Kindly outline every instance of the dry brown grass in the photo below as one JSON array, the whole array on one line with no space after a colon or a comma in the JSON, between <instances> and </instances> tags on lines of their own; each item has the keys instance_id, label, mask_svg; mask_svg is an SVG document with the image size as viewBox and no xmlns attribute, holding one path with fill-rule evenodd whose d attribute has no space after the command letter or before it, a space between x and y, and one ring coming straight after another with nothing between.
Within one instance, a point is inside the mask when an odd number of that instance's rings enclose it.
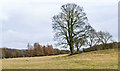
<instances>
[{"instance_id":1,"label":"dry brown grass","mask_svg":"<svg viewBox=\"0 0 120 71\"><path fill-rule=\"evenodd\" d=\"M37 57L30 57L20 58L16 58L2 59L3 65L2 64L3 69L117 69L118 67L118 56L117 49L108 49L110 50L105 50L90 52L78 54L71 56L66 55L68 54L62 55L49 56Z\"/></svg>"}]
</instances>

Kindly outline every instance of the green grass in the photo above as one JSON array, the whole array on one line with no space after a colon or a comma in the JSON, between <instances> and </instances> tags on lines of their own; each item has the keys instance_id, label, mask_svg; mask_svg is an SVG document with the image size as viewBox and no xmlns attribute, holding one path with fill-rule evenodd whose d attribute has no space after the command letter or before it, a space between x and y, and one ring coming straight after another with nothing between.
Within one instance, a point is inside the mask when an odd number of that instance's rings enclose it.
<instances>
[{"instance_id":1,"label":"green grass","mask_svg":"<svg viewBox=\"0 0 120 71\"><path fill-rule=\"evenodd\" d=\"M35 57L30 57L20 58L16 58L2 59L2 62L3 66L2 64L3 69L117 69L118 67L118 54L117 49L110 49L106 50L103 50L90 52L78 54L72 56L68 56L68 54L60 55L51 56Z\"/></svg>"}]
</instances>

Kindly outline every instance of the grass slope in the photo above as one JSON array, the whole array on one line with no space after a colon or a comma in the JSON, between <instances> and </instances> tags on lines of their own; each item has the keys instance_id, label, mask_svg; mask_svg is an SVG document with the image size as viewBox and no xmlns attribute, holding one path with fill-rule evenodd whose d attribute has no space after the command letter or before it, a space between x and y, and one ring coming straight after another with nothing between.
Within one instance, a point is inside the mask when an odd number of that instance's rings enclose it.
<instances>
[{"instance_id":1,"label":"grass slope","mask_svg":"<svg viewBox=\"0 0 120 71\"><path fill-rule=\"evenodd\" d=\"M117 69L118 67L118 54L117 49L110 49L106 50L103 50L90 52L78 54L71 56L66 55L68 54L60 55L51 56L35 57L30 57L20 58L16 58L2 59L2 62L3 66L2 64L3 69Z\"/></svg>"}]
</instances>

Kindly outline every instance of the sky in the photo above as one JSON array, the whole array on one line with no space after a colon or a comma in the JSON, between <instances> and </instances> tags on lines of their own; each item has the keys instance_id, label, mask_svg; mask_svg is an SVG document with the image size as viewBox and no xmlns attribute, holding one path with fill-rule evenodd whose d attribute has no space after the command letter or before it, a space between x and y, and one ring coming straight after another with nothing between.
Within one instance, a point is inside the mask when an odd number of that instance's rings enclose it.
<instances>
[{"instance_id":1,"label":"sky","mask_svg":"<svg viewBox=\"0 0 120 71\"><path fill-rule=\"evenodd\" d=\"M0 3L0 30L1 28L0 35L0 47L5 47L17 49L25 49L27 48L27 44L29 43L33 45L36 42L40 43L42 45L52 44L54 47L55 48L56 48L54 45L55 41L53 39L53 35L54 35L52 27L52 17L57 14L62 11L61 10L60 7L65 4L70 3L74 3L78 5L83 7L87 17L88 17L88 21L95 30L96 28L96 31L101 31L108 32L113 36L113 40L118 41L118 0L1 0Z\"/></svg>"}]
</instances>

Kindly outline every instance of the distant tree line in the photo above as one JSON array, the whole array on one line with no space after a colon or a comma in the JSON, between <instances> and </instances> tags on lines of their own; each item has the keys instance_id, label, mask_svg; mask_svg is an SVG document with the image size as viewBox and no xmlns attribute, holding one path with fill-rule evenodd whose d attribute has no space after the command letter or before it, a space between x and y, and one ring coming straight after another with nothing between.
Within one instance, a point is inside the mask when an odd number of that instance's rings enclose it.
<instances>
[{"instance_id":1,"label":"distant tree line","mask_svg":"<svg viewBox=\"0 0 120 71\"><path fill-rule=\"evenodd\" d=\"M20 57L24 57L25 55L25 51L23 51L15 49L4 48L0 48L1 51L2 49L2 58L11 58Z\"/></svg>"},{"instance_id":2,"label":"distant tree line","mask_svg":"<svg viewBox=\"0 0 120 71\"><path fill-rule=\"evenodd\" d=\"M120 43L120 42L118 43L119 42L115 42L111 43L107 43L105 48L104 45L105 44L95 45L93 47L89 48L83 48L83 51L81 52L88 52L101 50L110 49L114 49L118 48L118 46ZM104 48L103 49L103 47L104 47Z\"/></svg>"},{"instance_id":3,"label":"distant tree line","mask_svg":"<svg viewBox=\"0 0 120 71\"><path fill-rule=\"evenodd\" d=\"M5 48L1 48L2 52L2 58L10 58L23 57L29 57L42 56L56 55L63 54L67 54L71 51L67 50L64 50L54 49L52 45L42 46L38 43L34 43L34 46L33 46L28 43L27 47L29 48L25 50L22 50L13 49Z\"/></svg>"},{"instance_id":4,"label":"distant tree line","mask_svg":"<svg viewBox=\"0 0 120 71\"><path fill-rule=\"evenodd\" d=\"M68 50L64 50L54 49L52 45L42 46L38 43L34 43L34 46L33 46L28 43L28 46L27 44L28 49L26 51L26 56L30 56L28 57L33 56L45 56L52 55L65 54L69 53L69 51Z\"/></svg>"},{"instance_id":5,"label":"distant tree line","mask_svg":"<svg viewBox=\"0 0 120 71\"><path fill-rule=\"evenodd\" d=\"M42 46L38 44L40 43L35 43L34 46L31 46L29 43L27 47L29 48L25 50L10 49L8 48L0 48L1 51L2 49L2 58L10 58L25 57L29 57L44 56L56 55L63 54L70 54L70 51L68 50L63 50L55 49L51 46L53 45ZM107 43L105 48L103 44L97 45L95 45L89 48L83 48L82 52L81 50L80 53L87 52L96 51L100 50L111 49L118 48L119 44L120 46L120 41L118 44L118 42L115 42L111 43Z\"/></svg>"}]
</instances>

